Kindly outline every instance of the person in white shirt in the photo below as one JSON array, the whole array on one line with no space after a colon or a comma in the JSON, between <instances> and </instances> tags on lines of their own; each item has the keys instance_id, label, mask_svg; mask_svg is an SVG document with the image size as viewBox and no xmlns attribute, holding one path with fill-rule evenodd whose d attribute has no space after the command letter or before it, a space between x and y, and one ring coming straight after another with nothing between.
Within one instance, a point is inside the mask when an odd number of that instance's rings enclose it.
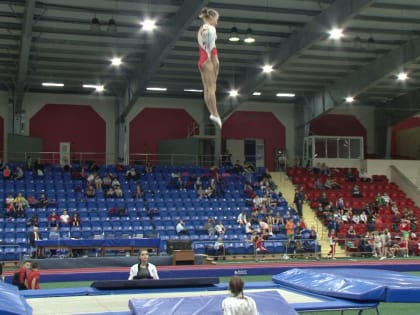
<instances>
[{"instance_id":1,"label":"person in white shirt","mask_svg":"<svg viewBox=\"0 0 420 315\"><path fill-rule=\"evenodd\" d=\"M237 223L241 226L246 224L247 222L246 212L244 211L243 211L238 215L237 219Z\"/></svg>"},{"instance_id":2,"label":"person in white shirt","mask_svg":"<svg viewBox=\"0 0 420 315\"><path fill-rule=\"evenodd\" d=\"M185 228L185 225L183 220L181 218L178 222L178 224L176 226L176 230L178 235L190 235L189 231Z\"/></svg>"},{"instance_id":3,"label":"person in white shirt","mask_svg":"<svg viewBox=\"0 0 420 315\"><path fill-rule=\"evenodd\" d=\"M149 255L147 250L141 250L139 253L138 260L139 258L139 263L134 265L130 268L130 272L128 280L149 279L159 279L159 278L156 266L150 263L149 264L148 258L149 260Z\"/></svg>"},{"instance_id":4,"label":"person in white shirt","mask_svg":"<svg viewBox=\"0 0 420 315\"><path fill-rule=\"evenodd\" d=\"M63 212L60 216L60 223L65 226L68 226L70 223L70 216L68 214L67 210L63 210Z\"/></svg>"},{"instance_id":5,"label":"person in white shirt","mask_svg":"<svg viewBox=\"0 0 420 315\"><path fill-rule=\"evenodd\" d=\"M245 296L243 292L244 284L243 280L239 276L234 276L230 278L229 284L230 296L224 299L222 303L223 315L258 315L257 306L255 302L251 297Z\"/></svg>"},{"instance_id":6,"label":"person in white shirt","mask_svg":"<svg viewBox=\"0 0 420 315\"><path fill-rule=\"evenodd\" d=\"M226 230L221 220L219 220L217 225L215 226L215 230L217 235L224 235L226 231Z\"/></svg>"}]
</instances>

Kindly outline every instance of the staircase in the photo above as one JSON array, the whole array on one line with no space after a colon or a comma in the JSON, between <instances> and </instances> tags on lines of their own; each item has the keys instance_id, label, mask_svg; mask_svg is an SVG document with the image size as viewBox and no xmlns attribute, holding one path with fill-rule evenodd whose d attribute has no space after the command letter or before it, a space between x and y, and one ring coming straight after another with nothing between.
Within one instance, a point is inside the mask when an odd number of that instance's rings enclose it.
<instances>
[{"instance_id":1,"label":"staircase","mask_svg":"<svg viewBox=\"0 0 420 315\"><path fill-rule=\"evenodd\" d=\"M327 229L323 225L321 221L317 218L313 210L309 206L308 204L304 204L303 209L303 219L305 223L308 228L312 227L316 230L318 237L318 241L321 246L321 257L327 257L330 248ZM295 190L295 185L291 182L286 173L282 172L271 172L272 179L278 187L278 190L282 193L288 204L294 207L293 203ZM336 257L345 257L346 255L344 249L337 245L336 248Z\"/></svg>"}]
</instances>

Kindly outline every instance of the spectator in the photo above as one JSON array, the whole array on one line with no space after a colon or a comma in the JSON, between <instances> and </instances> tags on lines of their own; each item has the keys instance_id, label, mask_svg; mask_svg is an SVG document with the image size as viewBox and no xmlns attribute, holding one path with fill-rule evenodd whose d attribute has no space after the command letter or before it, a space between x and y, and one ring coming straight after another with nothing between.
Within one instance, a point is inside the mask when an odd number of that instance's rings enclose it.
<instances>
[{"instance_id":1,"label":"spectator","mask_svg":"<svg viewBox=\"0 0 420 315\"><path fill-rule=\"evenodd\" d=\"M115 197L120 198L124 197L123 196L123 192L120 186L118 186L114 189Z\"/></svg>"},{"instance_id":2,"label":"spectator","mask_svg":"<svg viewBox=\"0 0 420 315\"><path fill-rule=\"evenodd\" d=\"M237 276L232 276L229 283L230 296L224 299L222 303L223 313L225 315L231 315L235 314L246 315L258 315L257 307L255 302L252 298L245 296L243 292L244 284L241 278Z\"/></svg>"},{"instance_id":3,"label":"spectator","mask_svg":"<svg viewBox=\"0 0 420 315\"><path fill-rule=\"evenodd\" d=\"M337 210L343 210L345 205L344 202L344 200L342 196L340 195L336 202L336 206Z\"/></svg>"},{"instance_id":4,"label":"spectator","mask_svg":"<svg viewBox=\"0 0 420 315\"><path fill-rule=\"evenodd\" d=\"M45 194L43 193L41 194L40 195L40 196L38 200L38 205L36 206L44 208L48 207L50 201L47 199Z\"/></svg>"},{"instance_id":5,"label":"spectator","mask_svg":"<svg viewBox=\"0 0 420 315\"><path fill-rule=\"evenodd\" d=\"M299 217L302 217L303 215L303 204L305 200L305 194L303 190L303 187L300 187L300 189L296 189L294 198L294 202L296 206Z\"/></svg>"},{"instance_id":6,"label":"spectator","mask_svg":"<svg viewBox=\"0 0 420 315\"><path fill-rule=\"evenodd\" d=\"M102 182L102 187L104 190L108 190L111 187L112 181L110 174L107 174L104 178Z\"/></svg>"},{"instance_id":7,"label":"spectator","mask_svg":"<svg viewBox=\"0 0 420 315\"><path fill-rule=\"evenodd\" d=\"M246 224L247 222L246 211L242 211L238 216L237 219L237 223L241 226Z\"/></svg>"},{"instance_id":8,"label":"spectator","mask_svg":"<svg viewBox=\"0 0 420 315\"><path fill-rule=\"evenodd\" d=\"M63 226L68 226L70 225L71 219L69 215L68 214L67 210L63 210L63 212L60 216L60 224Z\"/></svg>"},{"instance_id":9,"label":"spectator","mask_svg":"<svg viewBox=\"0 0 420 315\"><path fill-rule=\"evenodd\" d=\"M314 183L314 188L318 190L323 190L325 189L324 185L321 181L320 178L317 178L315 182Z\"/></svg>"},{"instance_id":10,"label":"spectator","mask_svg":"<svg viewBox=\"0 0 420 315\"><path fill-rule=\"evenodd\" d=\"M55 210L54 209L48 217L48 222L52 222L50 221L54 220L56 221L59 222L60 218L57 214Z\"/></svg>"},{"instance_id":11,"label":"spectator","mask_svg":"<svg viewBox=\"0 0 420 315\"><path fill-rule=\"evenodd\" d=\"M251 222L248 221L245 225L245 233L248 234L253 234L255 233L255 229L252 227Z\"/></svg>"},{"instance_id":12,"label":"spectator","mask_svg":"<svg viewBox=\"0 0 420 315\"><path fill-rule=\"evenodd\" d=\"M20 180L24 178L24 173L21 167L20 166L16 166L16 169L14 175L13 173L13 178L17 180Z\"/></svg>"},{"instance_id":13,"label":"spectator","mask_svg":"<svg viewBox=\"0 0 420 315\"><path fill-rule=\"evenodd\" d=\"M356 181L356 177L353 173L352 169L350 168L349 167L344 175L347 181L350 182L354 182Z\"/></svg>"},{"instance_id":14,"label":"spectator","mask_svg":"<svg viewBox=\"0 0 420 315\"><path fill-rule=\"evenodd\" d=\"M40 280L40 276L39 265L37 262L32 262L31 267L31 269L27 271L27 283L28 289L31 289L36 290L40 289L40 285L39 284Z\"/></svg>"},{"instance_id":15,"label":"spectator","mask_svg":"<svg viewBox=\"0 0 420 315\"><path fill-rule=\"evenodd\" d=\"M31 227L38 226L38 219L36 215L33 215L28 221L26 225L28 226L26 227Z\"/></svg>"},{"instance_id":16,"label":"spectator","mask_svg":"<svg viewBox=\"0 0 420 315\"><path fill-rule=\"evenodd\" d=\"M11 179L12 175L10 168L6 165L3 169L3 179L8 180L6 179Z\"/></svg>"},{"instance_id":17,"label":"spectator","mask_svg":"<svg viewBox=\"0 0 420 315\"><path fill-rule=\"evenodd\" d=\"M110 186L106 192L106 197L109 198L114 198L115 196L115 192L113 188L111 187Z\"/></svg>"},{"instance_id":18,"label":"spectator","mask_svg":"<svg viewBox=\"0 0 420 315\"><path fill-rule=\"evenodd\" d=\"M218 237L214 245L215 253L217 255L224 256L226 254L225 251L225 247L223 241L221 237Z\"/></svg>"},{"instance_id":19,"label":"spectator","mask_svg":"<svg viewBox=\"0 0 420 315\"><path fill-rule=\"evenodd\" d=\"M352 191L352 196L358 198L362 198L363 196L360 191L359 187L356 183L354 186L353 184Z\"/></svg>"},{"instance_id":20,"label":"spectator","mask_svg":"<svg viewBox=\"0 0 420 315\"><path fill-rule=\"evenodd\" d=\"M200 176L197 176L196 181L194 183L194 190L198 191L198 190L202 189L202 185L203 187L202 183L201 178Z\"/></svg>"},{"instance_id":21,"label":"spectator","mask_svg":"<svg viewBox=\"0 0 420 315\"><path fill-rule=\"evenodd\" d=\"M207 222L204 226L204 230L206 230L209 236L213 236L215 234L215 230L213 222L213 219L209 217Z\"/></svg>"},{"instance_id":22,"label":"spectator","mask_svg":"<svg viewBox=\"0 0 420 315\"><path fill-rule=\"evenodd\" d=\"M366 170L362 168L360 171L359 176L361 181L364 182L371 182L371 178L370 177L366 171Z\"/></svg>"},{"instance_id":23,"label":"spectator","mask_svg":"<svg viewBox=\"0 0 420 315\"><path fill-rule=\"evenodd\" d=\"M176 229L178 236L183 235L188 235L189 237L190 233L189 232L185 227L184 221L181 219L180 218L176 226Z\"/></svg>"},{"instance_id":24,"label":"spectator","mask_svg":"<svg viewBox=\"0 0 420 315\"><path fill-rule=\"evenodd\" d=\"M368 220L367 216L365 212L366 211L362 211L359 218L361 220L358 222L362 223L367 224Z\"/></svg>"},{"instance_id":25,"label":"spectator","mask_svg":"<svg viewBox=\"0 0 420 315\"><path fill-rule=\"evenodd\" d=\"M94 183L96 188L96 190L102 190L103 181L101 177L98 175L96 175L94 179Z\"/></svg>"},{"instance_id":26,"label":"spectator","mask_svg":"<svg viewBox=\"0 0 420 315\"><path fill-rule=\"evenodd\" d=\"M148 174L152 173L153 171L153 167L150 161L147 161L145 168L145 172Z\"/></svg>"},{"instance_id":27,"label":"spectator","mask_svg":"<svg viewBox=\"0 0 420 315\"><path fill-rule=\"evenodd\" d=\"M25 217L25 209L28 205L28 202L24 196L20 193L19 192L17 196L14 200L14 204L17 214L18 217Z\"/></svg>"},{"instance_id":28,"label":"spectator","mask_svg":"<svg viewBox=\"0 0 420 315\"><path fill-rule=\"evenodd\" d=\"M44 175L44 166L41 162L40 158L39 158L34 162L33 169L34 171L36 176L41 177L45 176Z\"/></svg>"},{"instance_id":29,"label":"spectator","mask_svg":"<svg viewBox=\"0 0 420 315\"><path fill-rule=\"evenodd\" d=\"M126 179L129 180L135 180L139 179L139 177L134 167L130 168L130 169L126 171Z\"/></svg>"},{"instance_id":30,"label":"spectator","mask_svg":"<svg viewBox=\"0 0 420 315\"><path fill-rule=\"evenodd\" d=\"M382 204L383 205L388 206L392 200L391 199L387 193L385 191L382 197L381 196Z\"/></svg>"},{"instance_id":31,"label":"spectator","mask_svg":"<svg viewBox=\"0 0 420 315\"><path fill-rule=\"evenodd\" d=\"M356 231L354 229L353 225L350 225L348 231L347 229L346 238L349 239L355 239L357 236Z\"/></svg>"},{"instance_id":32,"label":"spectator","mask_svg":"<svg viewBox=\"0 0 420 315\"><path fill-rule=\"evenodd\" d=\"M222 220L219 220L217 225L215 227L215 231L217 235L221 236L225 234L226 233L226 229L224 225L223 224Z\"/></svg>"},{"instance_id":33,"label":"spectator","mask_svg":"<svg viewBox=\"0 0 420 315\"><path fill-rule=\"evenodd\" d=\"M325 181L324 185L326 189L341 189L341 186L336 182L334 178L330 178Z\"/></svg>"},{"instance_id":34,"label":"spectator","mask_svg":"<svg viewBox=\"0 0 420 315\"><path fill-rule=\"evenodd\" d=\"M86 189L86 197L90 198L94 198L96 195L96 190L92 184L91 185L90 183Z\"/></svg>"},{"instance_id":35,"label":"spectator","mask_svg":"<svg viewBox=\"0 0 420 315\"><path fill-rule=\"evenodd\" d=\"M8 195L5 200L5 203L6 217L13 218L17 215L15 206L14 202L15 198L14 199L12 195Z\"/></svg>"},{"instance_id":36,"label":"spectator","mask_svg":"<svg viewBox=\"0 0 420 315\"><path fill-rule=\"evenodd\" d=\"M75 227L76 226L81 226L82 221L77 212L73 212L73 214L70 221L71 222L71 226Z\"/></svg>"},{"instance_id":37,"label":"spectator","mask_svg":"<svg viewBox=\"0 0 420 315\"><path fill-rule=\"evenodd\" d=\"M60 238L60 234L58 230L58 226L56 226L52 228L49 234L49 240L59 240ZM51 249L50 252L50 256L48 257L53 257L51 256L56 255L57 250L55 249Z\"/></svg>"},{"instance_id":38,"label":"spectator","mask_svg":"<svg viewBox=\"0 0 420 315\"><path fill-rule=\"evenodd\" d=\"M135 198L143 198L144 192L143 192L140 184L136 184L136 189L134 195Z\"/></svg>"}]
</instances>

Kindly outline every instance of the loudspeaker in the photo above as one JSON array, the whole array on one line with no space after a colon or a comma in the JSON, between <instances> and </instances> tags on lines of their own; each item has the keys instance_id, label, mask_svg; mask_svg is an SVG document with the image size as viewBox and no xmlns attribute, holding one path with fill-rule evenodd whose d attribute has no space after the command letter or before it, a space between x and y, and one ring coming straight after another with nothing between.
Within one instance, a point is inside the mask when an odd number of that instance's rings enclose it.
<instances>
[{"instance_id":1,"label":"loudspeaker","mask_svg":"<svg viewBox=\"0 0 420 315\"><path fill-rule=\"evenodd\" d=\"M168 240L167 243L167 251L166 249L167 254L172 254L173 250L192 250L192 244L191 240Z\"/></svg>"}]
</instances>

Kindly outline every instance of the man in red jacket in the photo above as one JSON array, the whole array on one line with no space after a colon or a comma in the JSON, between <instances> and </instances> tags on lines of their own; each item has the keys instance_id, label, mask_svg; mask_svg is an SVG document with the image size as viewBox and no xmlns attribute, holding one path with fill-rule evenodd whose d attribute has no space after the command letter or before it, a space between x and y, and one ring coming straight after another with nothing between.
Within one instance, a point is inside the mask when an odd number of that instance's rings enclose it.
<instances>
[{"instance_id":1,"label":"man in red jacket","mask_svg":"<svg viewBox=\"0 0 420 315\"><path fill-rule=\"evenodd\" d=\"M31 263L29 260L25 260L20 268L14 273L13 277L12 284L18 287L20 291L21 290L25 290L28 289L27 277L27 273L28 271L31 267Z\"/></svg>"}]
</instances>

